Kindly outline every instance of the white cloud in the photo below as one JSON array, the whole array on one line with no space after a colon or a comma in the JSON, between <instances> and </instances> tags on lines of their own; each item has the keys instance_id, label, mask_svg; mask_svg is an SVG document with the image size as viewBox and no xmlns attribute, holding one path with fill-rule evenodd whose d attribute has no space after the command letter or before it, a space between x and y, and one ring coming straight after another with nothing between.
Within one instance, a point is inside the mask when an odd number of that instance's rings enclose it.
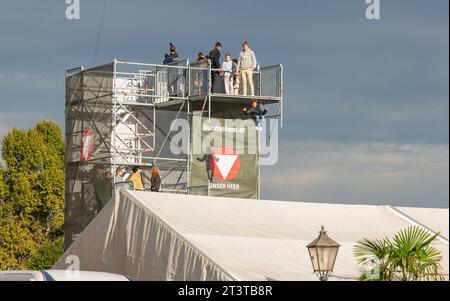
<instances>
[{"instance_id":1,"label":"white cloud","mask_svg":"<svg viewBox=\"0 0 450 301\"><path fill-rule=\"evenodd\" d=\"M322 142L293 142L281 146L280 162L276 166L264 168L262 174L262 189L264 198L288 200L342 203L388 204L429 207L449 207L449 145L387 144L377 143L349 144Z\"/></svg>"}]
</instances>

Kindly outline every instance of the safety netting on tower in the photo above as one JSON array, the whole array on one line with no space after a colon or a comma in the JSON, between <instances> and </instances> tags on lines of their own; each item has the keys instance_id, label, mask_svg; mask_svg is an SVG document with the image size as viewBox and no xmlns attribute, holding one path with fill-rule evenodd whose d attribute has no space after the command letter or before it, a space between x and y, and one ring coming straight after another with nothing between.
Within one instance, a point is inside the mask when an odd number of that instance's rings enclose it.
<instances>
[{"instance_id":1,"label":"safety netting on tower","mask_svg":"<svg viewBox=\"0 0 450 301\"><path fill-rule=\"evenodd\" d=\"M206 149L194 154L196 138L210 135L215 125L226 129L230 121L235 129L246 127L250 129L245 138L245 147L259 140L254 137L255 127L243 113L242 109L252 98L271 108L267 118L282 119L282 65L255 68L253 75L256 96L241 95L239 89L236 95L226 95L222 89L212 92L212 73L221 71L212 69L209 61L203 63L180 61L167 65L151 64L115 60L111 63L91 68L77 68L66 71L66 160L65 221L66 245L67 247L113 196L114 188L123 187L135 190L149 190L152 186L151 173L152 167L158 167L161 180L160 191L166 192L259 198L259 153L241 154L239 148L233 145L214 142ZM216 135L219 142L226 133L222 132ZM178 130L188 124L187 130ZM269 127L267 133L272 133Z\"/></svg>"}]
</instances>

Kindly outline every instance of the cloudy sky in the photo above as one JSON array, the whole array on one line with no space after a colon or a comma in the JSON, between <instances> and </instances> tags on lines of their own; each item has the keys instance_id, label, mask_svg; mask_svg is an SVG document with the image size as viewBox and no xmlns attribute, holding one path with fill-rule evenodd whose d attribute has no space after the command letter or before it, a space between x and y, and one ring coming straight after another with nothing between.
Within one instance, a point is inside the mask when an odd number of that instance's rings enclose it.
<instances>
[{"instance_id":1,"label":"cloudy sky","mask_svg":"<svg viewBox=\"0 0 450 301\"><path fill-rule=\"evenodd\" d=\"M173 1L108 0L103 30L96 60L97 64L111 61L115 58L147 62L160 62L169 42L175 42L182 57L195 57L196 52L210 50L217 39L223 42L225 50L237 54L241 40L248 39L262 65L281 63L285 66L285 125L280 132L280 157L278 165L263 169L263 197L273 199L344 203L389 204L411 206L448 207L449 203L449 79L448 0L381 0L381 20L366 20L365 15L365 0L227 1ZM81 0L80 20L67 20L65 16L66 5L63 0L4 0L0 5L0 137L12 127L29 127L42 118L55 120L64 126L64 71L72 67L92 65L95 46L104 0Z\"/></svg>"}]
</instances>

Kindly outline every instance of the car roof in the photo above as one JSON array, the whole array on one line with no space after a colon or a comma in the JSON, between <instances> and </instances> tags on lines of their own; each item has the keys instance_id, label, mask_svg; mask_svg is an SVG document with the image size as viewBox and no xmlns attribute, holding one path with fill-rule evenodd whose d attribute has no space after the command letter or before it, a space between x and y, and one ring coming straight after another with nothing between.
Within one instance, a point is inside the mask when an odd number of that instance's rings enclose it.
<instances>
[{"instance_id":1,"label":"car roof","mask_svg":"<svg viewBox=\"0 0 450 301\"><path fill-rule=\"evenodd\" d=\"M82 271L60 270L47 270L43 271L47 278L53 278L48 280L63 281L129 281L130 279L123 275L105 272L89 271Z\"/></svg>"},{"instance_id":2,"label":"car roof","mask_svg":"<svg viewBox=\"0 0 450 301\"><path fill-rule=\"evenodd\" d=\"M125 276L118 274L104 272L88 271L83 271L57 270L36 271L28 270L7 270L5 271L0 271L0 281L130 281L131 279Z\"/></svg>"},{"instance_id":3,"label":"car roof","mask_svg":"<svg viewBox=\"0 0 450 301\"><path fill-rule=\"evenodd\" d=\"M44 276L41 271L23 270L8 270L4 271L0 271L0 281L43 281L45 280Z\"/></svg>"}]
</instances>

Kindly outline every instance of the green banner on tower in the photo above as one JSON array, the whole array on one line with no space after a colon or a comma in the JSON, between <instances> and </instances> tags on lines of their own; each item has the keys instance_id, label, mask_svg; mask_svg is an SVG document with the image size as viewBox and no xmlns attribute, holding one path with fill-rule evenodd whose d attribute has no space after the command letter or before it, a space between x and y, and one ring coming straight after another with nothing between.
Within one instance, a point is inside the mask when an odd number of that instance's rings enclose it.
<instances>
[{"instance_id":1,"label":"green banner on tower","mask_svg":"<svg viewBox=\"0 0 450 301\"><path fill-rule=\"evenodd\" d=\"M192 122L191 153L191 161L189 182L190 192L196 194L204 194L214 196L249 198L258 198L258 183L259 179L258 160L258 135L253 120L211 118L196 116L194 114Z\"/></svg>"}]
</instances>

